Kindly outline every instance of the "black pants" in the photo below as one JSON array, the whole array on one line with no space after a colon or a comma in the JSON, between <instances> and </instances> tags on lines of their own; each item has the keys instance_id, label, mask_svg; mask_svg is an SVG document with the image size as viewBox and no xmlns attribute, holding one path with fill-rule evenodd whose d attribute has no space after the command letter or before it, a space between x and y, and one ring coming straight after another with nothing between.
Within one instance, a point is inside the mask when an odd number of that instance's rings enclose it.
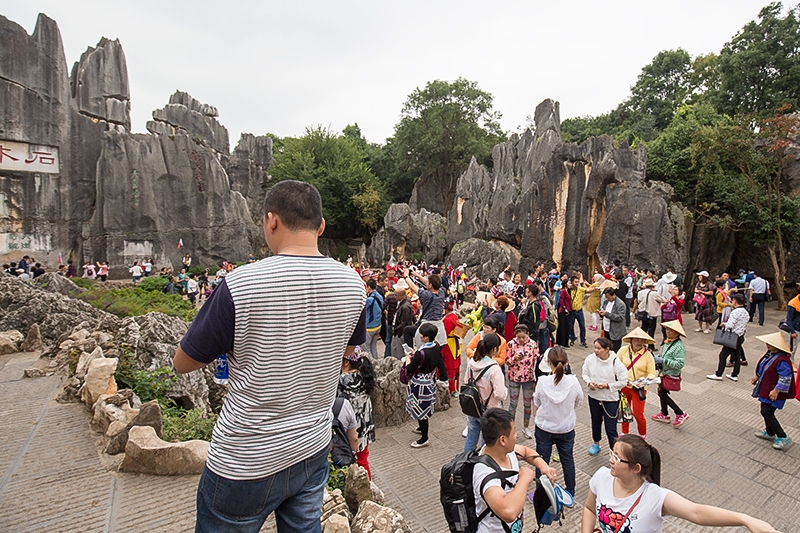
<instances>
[{"instance_id":1,"label":"black pants","mask_svg":"<svg viewBox=\"0 0 800 533\"><path fill-rule=\"evenodd\" d=\"M776 408L772 405L767 403L761 402L761 414L765 422L765 428L768 435L772 436L776 436L780 438L784 438L787 436L780 424L775 416Z\"/></svg>"},{"instance_id":2,"label":"black pants","mask_svg":"<svg viewBox=\"0 0 800 533\"><path fill-rule=\"evenodd\" d=\"M750 316L750 322L753 322L756 310L758 310L759 315L758 319L759 325L763 326L764 322L764 317L766 297L766 293L754 293L752 296L752 301L750 304L749 312Z\"/></svg>"},{"instance_id":3,"label":"black pants","mask_svg":"<svg viewBox=\"0 0 800 533\"><path fill-rule=\"evenodd\" d=\"M623 298L624 302L626 306L626 312L625 316L626 328L629 328L631 324L631 311L633 300L633 298Z\"/></svg>"},{"instance_id":4,"label":"black pants","mask_svg":"<svg viewBox=\"0 0 800 533\"><path fill-rule=\"evenodd\" d=\"M676 415L681 415L684 413L671 397L670 392L665 389L660 385L658 387L658 395L660 400L661 408L661 413L666 416L669 415L668 407L674 411Z\"/></svg>"},{"instance_id":5,"label":"black pants","mask_svg":"<svg viewBox=\"0 0 800 533\"><path fill-rule=\"evenodd\" d=\"M604 424L610 450L612 449L618 437L617 426L617 419L618 401L608 401L602 402L589 396L588 401L590 413L593 442L599 443L601 439L601 430Z\"/></svg>"},{"instance_id":6,"label":"black pants","mask_svg":"<svg viewBox=\"0 0 800 533\"><path fill-rule=\"evenodd\" d=\"M611 333L607 330L604 331L605 335L604 336L610 340L611 340L612 344L612 348L611 349L616 352L620 351L622 341L621 339L615 340L611 338L610 334Z\"/></svg>"},{"instance_id":7,"label":"black pants","mask_svg":"<svg viewBox=\"0 0 800 533\"><path fill-rule=\"evenodd\" d=\"M558 312L558 326L556 334L556 344L565 347L569 347L569 334L568 313L564 312Z\"/></svg>"},{"instance_id":8,"label":"black pants","mask_svg":"<svg viewBox=\"0 0 800 533\"><path fill-rule=\"evenodd\" d=\"M643 320L641 322L643 330L649 335L654 338L658 319L656 317L652 317L648 316ZM650 343L650 349L654 351L654 345Z\"/></svg>"},{"instance_id":9,"label":"black pants","mask_svg":"<svg viewBox=\"0 0 800 533\"><path fill-rule=\"evenodd\" d=\"M429 434L429 419L419 419L418 422L419 429L421 430L421 437L417 442L421 444L428 440Z\"/></svg>"},{"instance_id":10,"label":"black pants","mask_svg":"<svg viewBox=\"0 0 800 533\"><path fill-rule=\"evenodd\" d=\"M728 358L730 357L734 364L731 376L736 377L739 375L741 365L741 361L745 358L743 356L742 345L744 341L744 336L740 336L738 340L736 348L730 348L726 346L723 346L719 354L718 366L715 374L719 377L722 377L725 369Z\"/></svg>"},{"instance_id":11,"label":"black pants","mask_svg":"<svg viewBox=\"0 0 800 533\"><path fill-rule=\"evenodd\" d=\"M413 324L404 328L403 333L403 340L405 344L412 348L414 347L414 339L417 329L417 325ZM404 356L404 354L396 354L395 357L402 359Z\"/></svg>"}]
</instances>

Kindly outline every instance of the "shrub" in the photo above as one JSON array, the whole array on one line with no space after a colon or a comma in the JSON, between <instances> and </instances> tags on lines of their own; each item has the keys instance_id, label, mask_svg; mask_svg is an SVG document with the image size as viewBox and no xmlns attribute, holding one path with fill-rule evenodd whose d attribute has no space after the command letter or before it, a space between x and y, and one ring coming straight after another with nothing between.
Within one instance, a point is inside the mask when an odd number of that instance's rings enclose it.
<instances>
[{"instance_id":1,"label":"shrub","mask_svg":"<svg viewBox=\"0 0 800 533\"><path fill-rule=\"evenodd\" d=\"M72 277L74 278L69 278L73 283L79 287L86 289L92 289L95 285L95 280L87 278L77 277Z\"/></svg>"},{"instance_id":2,"label":"shrub","mask_svg":"<svg viewBox=\"0 0 800 533\"><path fill-rule=\"evenodd\" d=\"M332 462L330 456L328 457L329 471L329 478L327 484L328 492L338 489L344 491L346 477L348 470L348 466L336 467Z\"/></svg>"},{"instance_id":3,"label":"shrub","mask_svg":"<svg viewBox=\"0 0 800 533\"><path fill-rule=\"evenodd\" d=\"M115 289L93 288L77 296L95 307L124 318L124 317L144 315L149 312L159 312L191 321L196 316L196 311L188 300L184 300L181 295L173 294L165 294L158 291L146 290L138 288L123 288Z\"/></svg>"},{"instance_id":4,"label":"shrub","mask_svg":"<svg viewBox=\"0 0 800 533\"><path fill-rule=\"evenodd\" d=\"M168 282L168 278L163 278L159 276L151 276L142 279L138 284L137 287L142 290L149 291L160 292L163 288Z\"/></svg>"},{"instance_id":5,"label":"shrub","mask_svg":"<svg viewBox=\"0 0 800 533\"><path fill-rule=\"evenodd\" d=\"M214 414L207 414L203 409L181 409L168 402L161 402L163 428L162 439L169 442L177 442L195 439L210 441L214 425L219 415Z\"/></svg>"},{"instance_id":6,"label":"shrub","mask_svg":"<svg viewBox=\"0 0 800 533\"><path fill-rule=\"evenodd\" d=\"M153 371L139 370L136 366L135 358L129 348L124 346L115 375L115 379L119 388L125 388L133 390L143 403L156 399L160 402L168 402L167 394L177 380L177 376L167 367L158 368Z\"/></svg>"},{"instance_id":7,"label":"shrub","mask_svg":"<svg viewBox=\"0 0 800 533\"><path fill-rule=\"evenodd\" d=\"M205 267L201 265L196 265L191 267L187 273L188 274L194 274L198 276L204 273L206 267Z\"/></svg>"}]
</instances>

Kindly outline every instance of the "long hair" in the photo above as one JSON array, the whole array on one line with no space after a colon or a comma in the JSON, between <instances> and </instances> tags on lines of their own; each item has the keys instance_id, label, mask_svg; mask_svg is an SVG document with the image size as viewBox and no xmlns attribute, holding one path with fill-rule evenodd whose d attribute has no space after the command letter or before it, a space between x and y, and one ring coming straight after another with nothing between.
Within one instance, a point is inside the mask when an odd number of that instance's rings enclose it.
<instances>
[{"instance_id":1,"label":"long hair","mask_svg":"<svg viewBox=\"0 0 800 533\"><path fill-rule=\"evenodd\" d=\"M496 349L500 346L500 339L498 335L494 333L489 333L484 335L483 339L479 341L475 351L473 359L478 362L485 357L488 357Z\"/></svg>"},{"instance_id":2,"label":"long hair","mask_svg":"<svg viewBox=\"0 0 800 533\"><path fill-rule=\"evenodd\" d=\"M558 385L565 375L566 366L568 363L568 356L566 350L561 346L553 346L548 353L548 361L554 368L554 384Z\"/></svg>"},{"instance_id":3,"label":"long hair","mask_svg":"<svg viewBox=\"0 0 800 533\"><path fill-rule=\"evenodd\" d=\"M641 436L628 434L620 436L617 441L625 444L627 457L625 459L641 466L641 470L640 475L649 482L660 485L661 463L660 454L656 448L648 443Z\"/></svg>"},{"instance_id":4,"label":"long hair","mask_svg":"<svg viewBox=\"0 0 800 533\"><path fill-rule=\"evenodd\" d=\"M358 371L362 378L366 393L371 394L375 387L375 373L369 357L364 356L357 361L348 360L351 368Z\"/></svg>"}]
</instances>

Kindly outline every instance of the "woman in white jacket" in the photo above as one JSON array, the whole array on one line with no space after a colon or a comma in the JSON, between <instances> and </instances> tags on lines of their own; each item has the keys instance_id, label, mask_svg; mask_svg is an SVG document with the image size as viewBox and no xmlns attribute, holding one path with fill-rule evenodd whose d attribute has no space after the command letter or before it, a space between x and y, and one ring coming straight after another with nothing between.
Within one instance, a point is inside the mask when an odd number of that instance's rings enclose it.
<instances>
[{"instance_id":1,"label":"woman in white jacket","mask_svg":"<svg viewBox=\"0 0 800 533\"><path fill-rule=\"evenodd\" d=\"M564 473L565 487L574 497L576 480L573 450L575 437L576 409L583 403L583 391L576 376L564 374L568 363L567 351L562 347L554 346L548 352L548 361L552 374L540 377L534 396L534 404L537 408L535 420L536 451L546 462L550 461L553 444L557 447Z\"/></svg>"},{"instance_id":2,"label":"woman in white jacket","mask_svg":"<svg viewBox=\"0 0 800 533\"><path fill-rule=\"evenodd\" d=\"M627 371L624 365L617 358L615 352L611 351L612 343L609 339L602 337L593 342L594 352L585 359L582 371L582 377L588 388L588 401L590 412L593 442L588 451L589 455L594 456L600 452L601 429L604 424L609 444L609 449L613 449L615 443L618 437L617 426L617 414L620 392L627 384Z\"/></svg>"}]
</instances>

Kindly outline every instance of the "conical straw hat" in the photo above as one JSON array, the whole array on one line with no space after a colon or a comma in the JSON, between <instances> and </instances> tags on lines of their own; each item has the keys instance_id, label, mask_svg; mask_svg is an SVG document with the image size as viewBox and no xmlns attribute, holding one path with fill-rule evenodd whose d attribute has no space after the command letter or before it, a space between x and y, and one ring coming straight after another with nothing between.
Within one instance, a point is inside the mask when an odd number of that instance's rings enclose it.
<instances>
[{"instance_id":1,"label":"conical straw hat","mask_svg":"<svg viewBox=\"0 0 800 533\"><path fill-rule=\"evenodd\" d=\"M661 325L666 328L670 329L676 332L685 337L686 335L685 331L681 323L677 320L671 320L673 321L663 322Z\"/></svg>"},{"instance_id":2,"label":"conical straw hat","mask_svg":"<svg viewBox=\"0 0 800 533\"><path fill-rule=\"evenodd\" d=\"M635 338L642 339L650 343L655 343L655 340L639 327L637 327L625 335L622 339L623 342L630 342L630 340Z\"/></svg>"},{"instance_id":3,"label":"conical straw hat","mask_svg":"<svg viewBox=\"0 0 800 533\"><path fill-rule=\"evenodd\" d=\"M758 336L756 338L766 343L767 345L786 353L791 353L791 351L785 340L783 336L780 332L776 332L771 334L766 335Z\"/></svg>"},{"instance_id":4,"label":"conical straw hat","mask_svg":"<svg viewBox=\"0 0 800 533\"><path fill-rule=\"evenodd\" d=\"M618 283L615 281L608 279L607 279L600 284L598 288L602 290L603 290L610 287L615 289L618 287Z\"/></svg>"}]
</instances>

